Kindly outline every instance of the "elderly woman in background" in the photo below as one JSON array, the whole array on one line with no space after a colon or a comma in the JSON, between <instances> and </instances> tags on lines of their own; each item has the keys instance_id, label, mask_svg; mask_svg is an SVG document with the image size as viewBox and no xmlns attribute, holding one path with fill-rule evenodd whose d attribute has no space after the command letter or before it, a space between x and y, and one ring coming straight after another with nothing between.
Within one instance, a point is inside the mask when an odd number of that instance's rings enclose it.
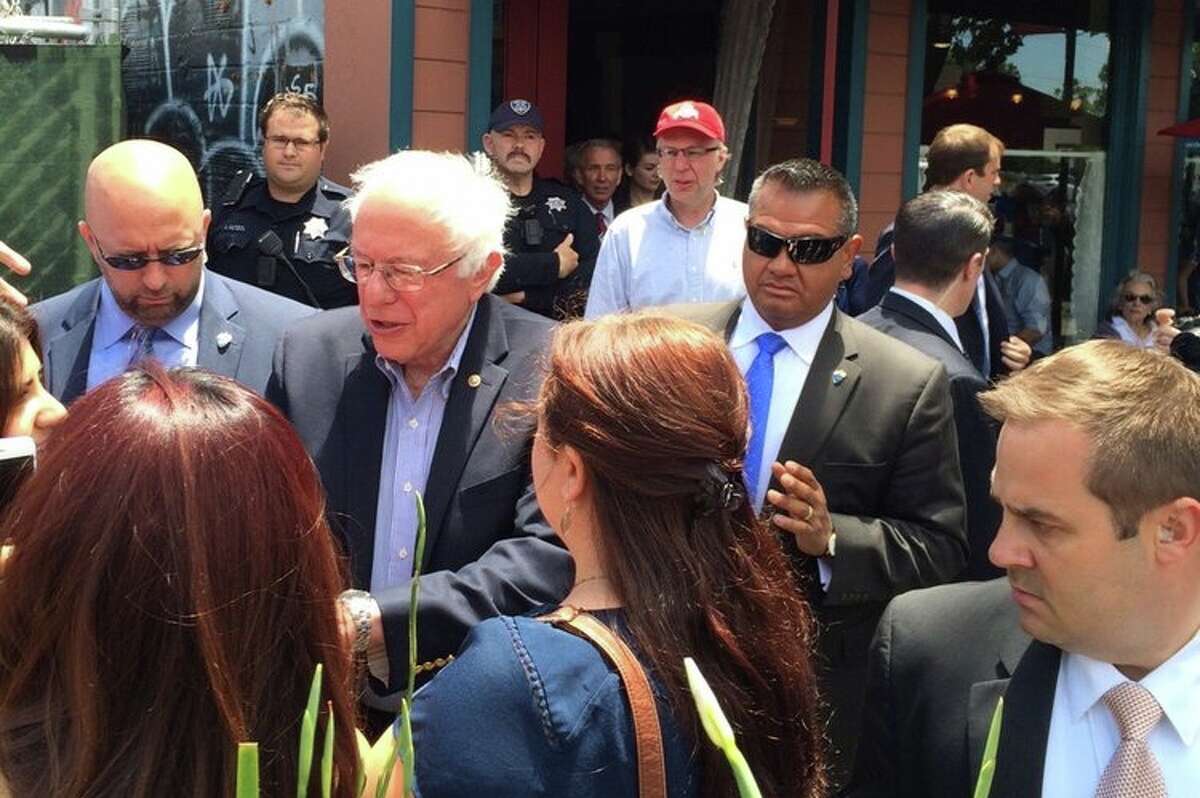
<instances>
[{"instance_id":1,"label":"elderly woman in background","mask_svg":"<svg viewBox=\"0 0 1200 798\"><path fill-rule=\"evenodd\" d=\"M561 605L591 613L628 643L655 686L664 749L667 796L730 796L736 791L724 756L704 739L684 674L683 657L694 657L721 701L765 796L820 796L824 791L823 759L812 663L812 621L775 534L756 519L743 490L742 459L747 440L747 399L738 369L723 342L695 324L644 314L612 316L560 328L552 341L548 372L538 403L532 472L539 505L575 559L575 584ZM592 643L530 617L498 617L476 626L457 657L418 694L415 705L417 792L421 797L543 795L606 798L637 795L637 747L622 682Z\"/></svg>"},{"instance_id":2,"label":"elderly woman in background","mask_svg":"<svg viewBox=\"0 0 1200 798\"><path fill-rule=\"evenodd\" d=\"M1135 271L1126 275L1118 285L1110 302L1108 319L1100 322L1095 331L1093 338L1118 339L1138 348L1150 349L1156 347L1154 312L1161 302L1161 296L1155 278L1148 274Z\"/></svg>"},{"instance_id":3,"label":"elderly woman in background","mask_svg":"<svg viewBox=\"0 0 1200 798\"><path fill-rule=\"evenodd\" d=\"M166 373L153 364L110 381L75 402L70 416L39 452L39 468L18 490L0 525L0 537L14 546L0 585L0 793L15 796L82 796L134 798L232 795L237 742L259 742L263 795L295 794L301 716L316 663L324 663L325 695L337 720L335 795L353 795L356 757L350 659L339 641L336 599L344 578L324 516L320 483L299 439L276 409L233 381L191 369Z\"/></svg>"}]
</instances>

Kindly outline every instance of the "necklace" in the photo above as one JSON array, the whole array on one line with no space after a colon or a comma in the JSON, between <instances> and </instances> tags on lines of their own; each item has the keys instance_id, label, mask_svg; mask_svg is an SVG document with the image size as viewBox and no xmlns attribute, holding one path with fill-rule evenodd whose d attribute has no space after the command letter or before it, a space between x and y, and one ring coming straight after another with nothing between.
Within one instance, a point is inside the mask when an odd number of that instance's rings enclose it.
<instances>
[{"instance_id":1,"label":"necklace","mask_svg":"<svg viewBox=\"0 0 1200 798\"><path fill-rule=\"evenodd\" d=\"M608 581L608 577L604 575L594 575L575 582L571 589L575 589L587 583L595 581Z\"/></svg>"}]
</instances>

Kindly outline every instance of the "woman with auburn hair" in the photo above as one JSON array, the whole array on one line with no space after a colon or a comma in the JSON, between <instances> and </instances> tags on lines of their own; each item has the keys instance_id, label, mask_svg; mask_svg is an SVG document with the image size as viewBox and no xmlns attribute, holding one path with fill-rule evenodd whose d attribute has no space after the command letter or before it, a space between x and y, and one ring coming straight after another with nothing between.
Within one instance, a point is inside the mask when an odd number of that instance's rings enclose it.
<instances>
[{"instance_id":1,"label":"woman with auburn hair","mask_svg":"<svg viewBox=\"0 0 1200 798\"><path fill-rule=\"evenodd\" d=\"M64 419L67 413L60 402L46 390L41 380L42 364L37 323L25 308L5 296L0 296L0 436L30 436L39 442L44 439L49 430Z\"/></svg>"},{"instance_id":2,"label":"woman with auburn hair","mask_svg":"<svg viewBox=\"0 0 1200 798\"><path fill-rule=\"evenodd\" d=\"M40 453L38 470L20 487L0 526L0 536L14 545L0 584L0 782L13 796L108 797L233 795L237 742L259 742L263 795L295 794L300 720L315 666L324 663L324 695L337 719L335 795L353 795L356 756L350 658L340 645L336 600L344 578L323 514L323 497L314 467L288 423L271 405L231 380L188 368L166 373L154 363L109 381L76 401L68 418Z\"/></svg>"},{"instance_id":3,"label":"woman with auburn hair","mask_svg":"<svg viewBox=\"0 0 1200 798\"><path fill-rule=\"evenodd\" d=\"M777 537L755 517L743 490L742 460L747 440L748 405L742 378L724 343L697 324L641 313L616 315L560 327L552 341L547 374L536 409L538 429L532 453L534 485L543 514L575 557L575 584L561 604L593 614L630 646L654 685L670 796L727 797L736 793L729 765L705 738L685 678L683 659L694 657L727 713L764 796L821 796L826 788L812 663L813 623ZM414 708L417 793L424 798L476 795L637 796L637 745L622 682L591 642L532 618L499 617L476 626L458 655L417 696Z\"/></svg>"}]
</instances>

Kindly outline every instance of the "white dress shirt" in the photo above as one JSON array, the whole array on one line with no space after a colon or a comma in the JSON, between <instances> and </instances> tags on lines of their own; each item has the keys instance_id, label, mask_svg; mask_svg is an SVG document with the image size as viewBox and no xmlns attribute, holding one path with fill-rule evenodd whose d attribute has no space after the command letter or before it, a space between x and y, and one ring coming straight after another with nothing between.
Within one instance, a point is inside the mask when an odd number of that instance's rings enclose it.
<instances>
[{"instance_id":1,"label":"white dress shirt","mask_svg":"<svg viewBox=\"0 0 1200 798\"><path fill-rule=\"evenodd\" d=\"M953 318L941 308L926 298L904 289L893 286L890 291L913 302L932 315L933 317L948 335L958 348L960 352L964 351L958 331Z\"/></svg>"},{"instance_id":2,"label":"white dress shirt","mask_svg":"<svg viewBox=\"0 0 1200 798\"><path fill-rule=\"evenodd\" d=\"M1110 688L1129 680L1113 666L1081 655L1064 653L1058 675L1046 749L1042 798L1093 798L1101 777L1121 740L1116 722L1101 698ZM1169 796L1183 798L1200 795L1200 666L1200 634L1196 634L1182 649L1140 681L1163 708L1164 716L1148 734L1147 743L1161 767Z\"/></svg>"},{"instance_id":3,"label":"white dress shirt","mask_svg":"<svg viewBox=\"0 0 1200 798\"><path fill-rule=\"evenodd\" d=\"M603 215L605 219L606 227L611 226L615 218L615 211L613 201L610 199L603 208L597 208L591 204L585 195L581 195L585 204L590 211L593 217L598 213Z\"/></svg>"},{"instance_id":4,"label":"white dress shirt","mask_svg":"<svg viewBox=\"0 0 1200 798\"><path fill-rule=\"evenodd\" d=\"M99 304L95 321L86 384L89 390L126 370L134 353L135 343L129 333L138 324L120 308L106 281L101 277ZM204 290L204 273L201 269L200 284L192 301L180 314L160 327L166 335L153 342L154 358L167 368L182 366L196 366L198 361L199 322Z\"/></svg>"},{"instance_id":5,"label":"white dress shirt","mask_svg":"<svg viewBox=\"0 0 1200 798\"><path fill-rule=\"evenodd\" d=\"M816 352L833 312L832 302L815 317L805 324L794 328L778 331L772 329L761 317L749 298L742 301L740 316L728 343L739 369L744 377L758 353L757 336L767 332L777 332L788 345L774 355L774 374L768 419L763 440L763 462L759 464L758 484L754 486L753 505L756 510L761 509L772 474L770 466L777 458Z\"/></svg>"},{"instance_id":6,"label":"white dress shirt","mask_svg":"<svg viewBox=\"0 0 1200 798\"><path fill-rule=\"evenodd\" d=\"M742 258L748 209L745 203L719 196L705 219L693 228L682 227L669 210L665 198L631 208L617 217L605 235L597 259L584 316L590 319L613 312L679 303L720 302L744 297L745 292L742 270Z\"/></svg>"}]
</instances>

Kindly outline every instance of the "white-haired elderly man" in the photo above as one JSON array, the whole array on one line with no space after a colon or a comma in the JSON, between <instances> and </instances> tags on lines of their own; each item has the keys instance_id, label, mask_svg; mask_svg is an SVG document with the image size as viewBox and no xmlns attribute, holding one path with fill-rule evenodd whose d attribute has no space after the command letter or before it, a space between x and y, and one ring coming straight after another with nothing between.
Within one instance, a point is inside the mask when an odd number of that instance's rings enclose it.
<instances>
[{"instance_id":1,"label":"white-haired elderly man","mask_svg":"<svg viewBox=\"0 0 1200 798\"><path fill-rule=\"evenodd\" d=\"M409 589L416 554L417 494L423 496L427 519L420 594L417 657L425 665L455 653L472 625L495 613L517 614L566 594L573 571L569 558L545 523L532 493L529 457L533 429L498 429L491 416L512 401L532 400L540 384L538 360L554 324L488 293L502 267L502 235L511 200L494 177L478 173L463 156L406 150L361 168L352 178L357 192L348 203L354 224L351 245L337 259L344 277L357 284L359 306L328 311L286 332L277 349L269 395L291 419L316 462L328 495L328 516L348 548L355 590L342 595L345 625L357 656L366 656L379 693L397 691L407 680ZM391 709L376 697L367 703Z\"/></svg>"}]
</instances>

